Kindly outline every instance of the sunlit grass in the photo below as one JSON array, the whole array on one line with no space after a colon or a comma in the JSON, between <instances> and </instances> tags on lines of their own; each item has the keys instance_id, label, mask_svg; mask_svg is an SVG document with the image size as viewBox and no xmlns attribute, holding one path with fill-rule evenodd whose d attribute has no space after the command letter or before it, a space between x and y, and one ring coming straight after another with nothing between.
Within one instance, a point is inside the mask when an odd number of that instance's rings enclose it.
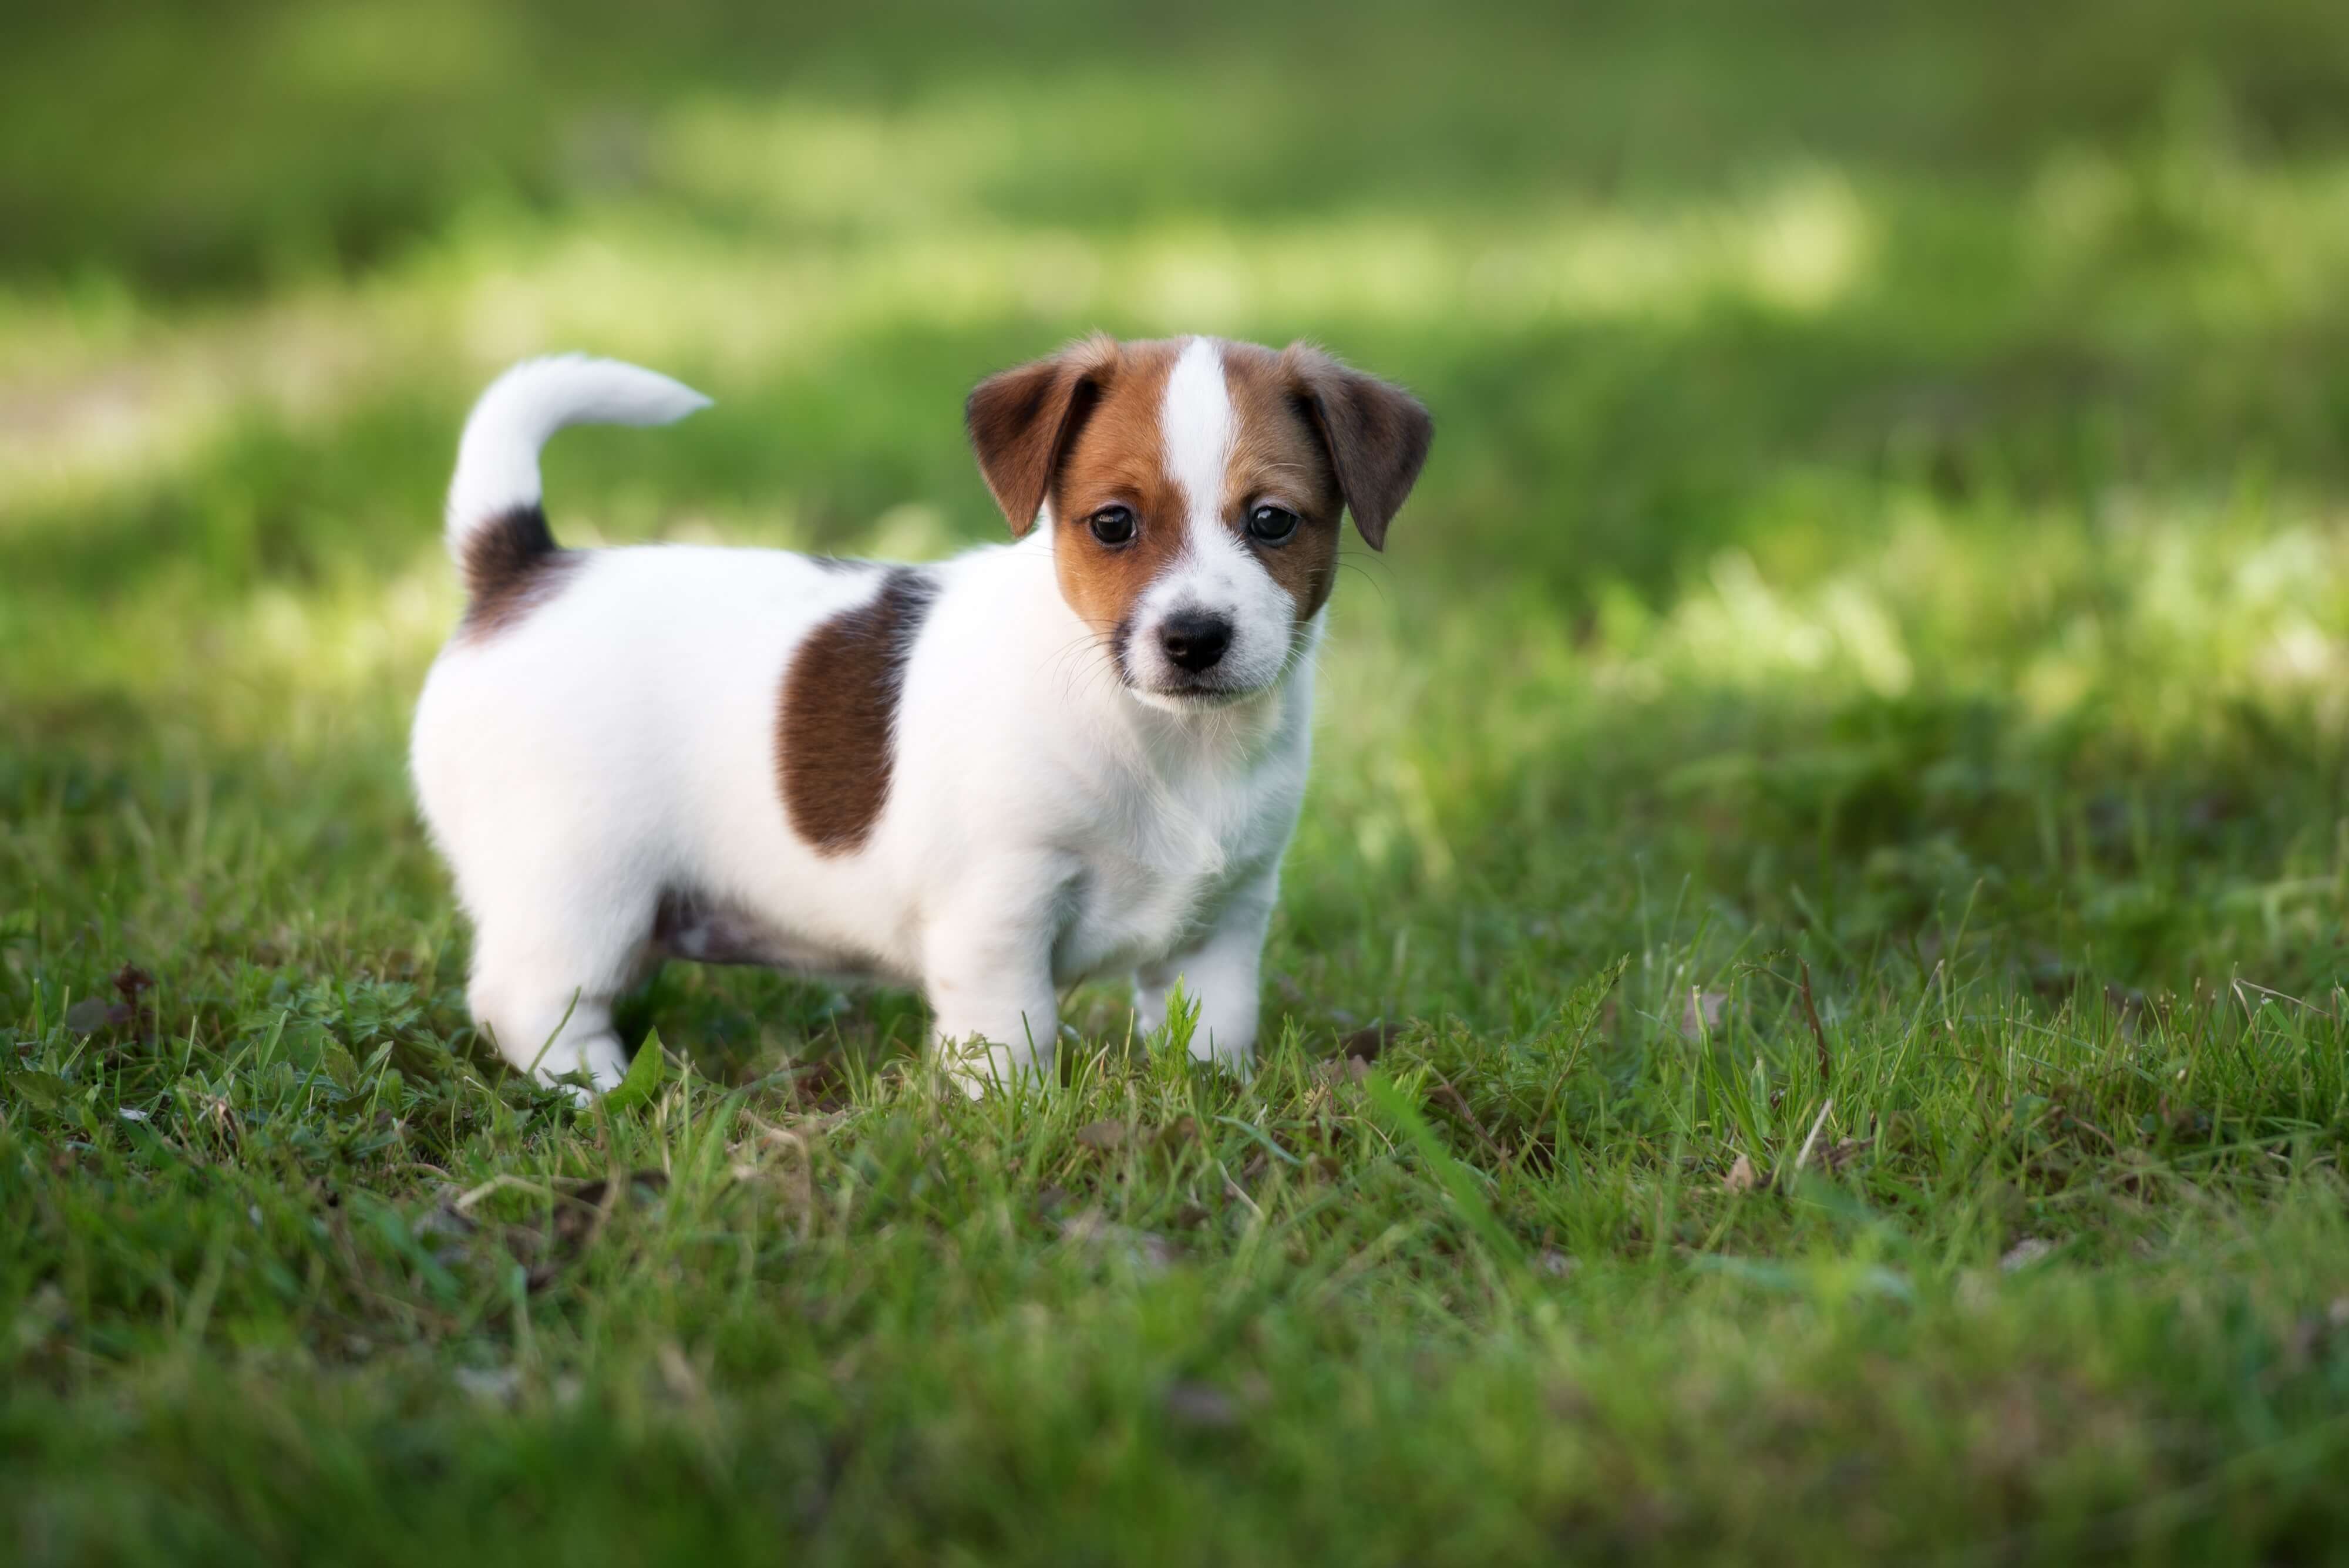
<instances>
[{"instance_id":1,"label":"sunlit grass","mask_svg":"<svg viewBox=\"0 0 2349 1568\"><path fill-rule=\"evenodd\" d=\"M488 214L395 278L216 321L129 331L102 312L67 342L27 309L18 346L0 338L0 362L27 366L7 395L27 410L0 467L26 499L75 498L193 452L248 402L307 415L442 352L477 373L560 343L740 379L854 355L858 337L879 331L967 331L1024 321L1047 342L1107 321L1144 335L1202 329L1282 338L1310 327L1447 327L1495 333L1593 318L1677 317L1742 303L1803 312L1827 307L1853 286L1865 264L1868 225L1848 187L1807 172L1774 182L1751 199L1653 214L1603 210L1464 221L1406 213L1342 215L1289 227L1182 222L1100 236L1008 227L971 213L851 240L774 238L750 244L630 207L559 234Z\"/></svg>"},{"instance_id":2,"label":"sunlit grass","mask_svg":"<svg viewBox=\"0 0 2349 1568\"><path fill-rule=\"evenodd\" d=\"M253 309L174 318L105 291L0 305L0 478L8 482L0 508L90 495L184 462L247 404L313 420L362 388L458 365L475 377L549 346L582 345L736 382L834 361L876 331L996 332L1016 323L1046 340L1106 323L1133 333L1508 335L1615 321L1687 331L1706 316L1753 309L1800 317L1842 309L1870 320L1903 309L1905 279L1886 274L1888 246L1920 273L1937 266L1945 199L1816 164L1778 169L1703 199L1323 213L1296 223L1180 217L1087 229L1026 226L990 216L984 193L1031 142L1076 140L1092 99L1078 94L1039 127L985 99L904 123L838 111L684 109L659 144L717 184L667 182L667 201L616 196L559 227L484 206L406 265L355 286L321 284ZM2130 161L2069 151L2053 156L2037 176L1997 294L2008 322L2034 325L2049 310L2122 349L2190 333L2280 333L2323 318L2349 258L2349 173L2331 165L2267 170L2189 143ZM827 214L875 183L892 194L845 229ZM699 199L774 228L703 222Z\"/></svg>"}]
</instances>

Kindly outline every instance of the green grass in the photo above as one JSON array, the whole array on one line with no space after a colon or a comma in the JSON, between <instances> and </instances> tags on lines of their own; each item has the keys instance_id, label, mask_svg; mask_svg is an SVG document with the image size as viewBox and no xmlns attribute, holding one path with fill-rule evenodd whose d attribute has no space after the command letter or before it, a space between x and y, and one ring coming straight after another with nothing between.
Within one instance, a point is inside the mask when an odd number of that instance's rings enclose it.
<instances>
[{"instance_id":1,"label":"green grass","mask_svg":"<svg viewBox=\"0 0 2349 1568\"><path fill-rule=\"evenodd\" d=\"M1605 1559L2297 1562L2344 1557L2349 1523L2349 11L2327 4L1615 6L1574 12L949 7L31 6L0 56L0 1553L26 1562L775 1559L1457 1563ZM671 1067L642 1104L583 1111L503 1072L463 1012L465 937L403 779L406 714L458 601L435 532L465 400L508 358L568 346L629 355L708 387L719 406L673 431L566 435L551 454L550 507L566 540L682 537L933 555L999 530L957 428L971 381L1092 327L1315 337L1420 391L1439 417L1437 452L1384 556L1350 556L1325 665L1317 773L1268 950L1264 1069L1241 1086L1131 1033L1114 991L1081 992L1058 1090L969 1105L918 1059L919 1001L672 965L626 1012Z\"/></svg>"}]
</instances>

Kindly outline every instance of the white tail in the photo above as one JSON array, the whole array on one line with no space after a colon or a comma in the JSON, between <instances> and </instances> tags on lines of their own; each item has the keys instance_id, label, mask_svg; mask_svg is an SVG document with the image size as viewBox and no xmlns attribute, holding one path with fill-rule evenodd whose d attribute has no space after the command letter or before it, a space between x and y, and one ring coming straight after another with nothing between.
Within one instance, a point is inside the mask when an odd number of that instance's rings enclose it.
<instances>
[{"instance_id":1,"label":"white tail","mask_svg":"<svg viewBox=\"0 0 2349 1568\"><path fill-rule=\"evenodd\" d=\"M575 355L524 360L504 372L481 394L466 423L447 504L446 540L453 558L464 564L469 538L481 524L516 509L536 506L542 498L539 451L554 431L575 423L603 423L643 426L670 423L709 405L710 399L665 376L625 362Z\"/></svg>"}]
</instances>

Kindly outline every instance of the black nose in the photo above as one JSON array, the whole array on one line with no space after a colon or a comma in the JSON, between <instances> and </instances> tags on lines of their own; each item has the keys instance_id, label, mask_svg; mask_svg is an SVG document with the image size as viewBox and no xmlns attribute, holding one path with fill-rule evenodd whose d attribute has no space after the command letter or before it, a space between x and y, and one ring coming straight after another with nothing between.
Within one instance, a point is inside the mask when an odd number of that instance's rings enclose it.
<instances>
[{"instance_id":1,"label":"black nose","mask_svg":"<svg viewBox=\"0 0 2349 1568\"><path fill-rule=\"evenodd\" d=\"M1168 659L1181 669L1193 673L1204 672L1216 664L1231 643L1232 623L1220 615L1189 609L1172 614L1162 626L1161 644Z\"/></svg>"}]
</instances>

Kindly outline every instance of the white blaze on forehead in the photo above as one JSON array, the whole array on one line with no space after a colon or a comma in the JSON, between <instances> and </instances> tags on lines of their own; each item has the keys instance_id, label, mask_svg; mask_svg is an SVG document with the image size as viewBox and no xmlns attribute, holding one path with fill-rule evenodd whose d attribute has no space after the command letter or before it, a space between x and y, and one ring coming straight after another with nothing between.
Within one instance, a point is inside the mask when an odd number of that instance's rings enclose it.
<instances>
[{"instance_id":1,"label":"white blaze on forehead","mask_svg":"<svg viewBox=\"0 0 2349 1568\"><path fill-rule=\"evenodd\" d=\"M1220 616L1230 625L1231 642L1212 673L1216 689L1237 692L1258 691L1279 677L1292 655L1295 602L1222 516L1226 483L1236 448L1238 419L1226 384L1222 348L1215 338L1195 337L1185 342L1168 379L1159 419L1166 476L1182 498L1183 546L1139 598L1125 658L1142 675L1142 689L1174 687L1185 679L1160 649L1160 630L1173 613L1196 611Z\"/></svg>"},{"instance_id":2,"label":"white blaze on forehead","mask_svg":"<svg viewBox=\"0 0 2349 1568\"><path fill-rule=\"evenodd\" d=\"M1168 477L1185 496L1195 545L1202 527L1216 525L1235 436L1236 416L1226 380L1220 347L1213 338L1193 337L1185 343L1168 378L1161 414L1161 432Z\"/></svg>"}]
</instances>

